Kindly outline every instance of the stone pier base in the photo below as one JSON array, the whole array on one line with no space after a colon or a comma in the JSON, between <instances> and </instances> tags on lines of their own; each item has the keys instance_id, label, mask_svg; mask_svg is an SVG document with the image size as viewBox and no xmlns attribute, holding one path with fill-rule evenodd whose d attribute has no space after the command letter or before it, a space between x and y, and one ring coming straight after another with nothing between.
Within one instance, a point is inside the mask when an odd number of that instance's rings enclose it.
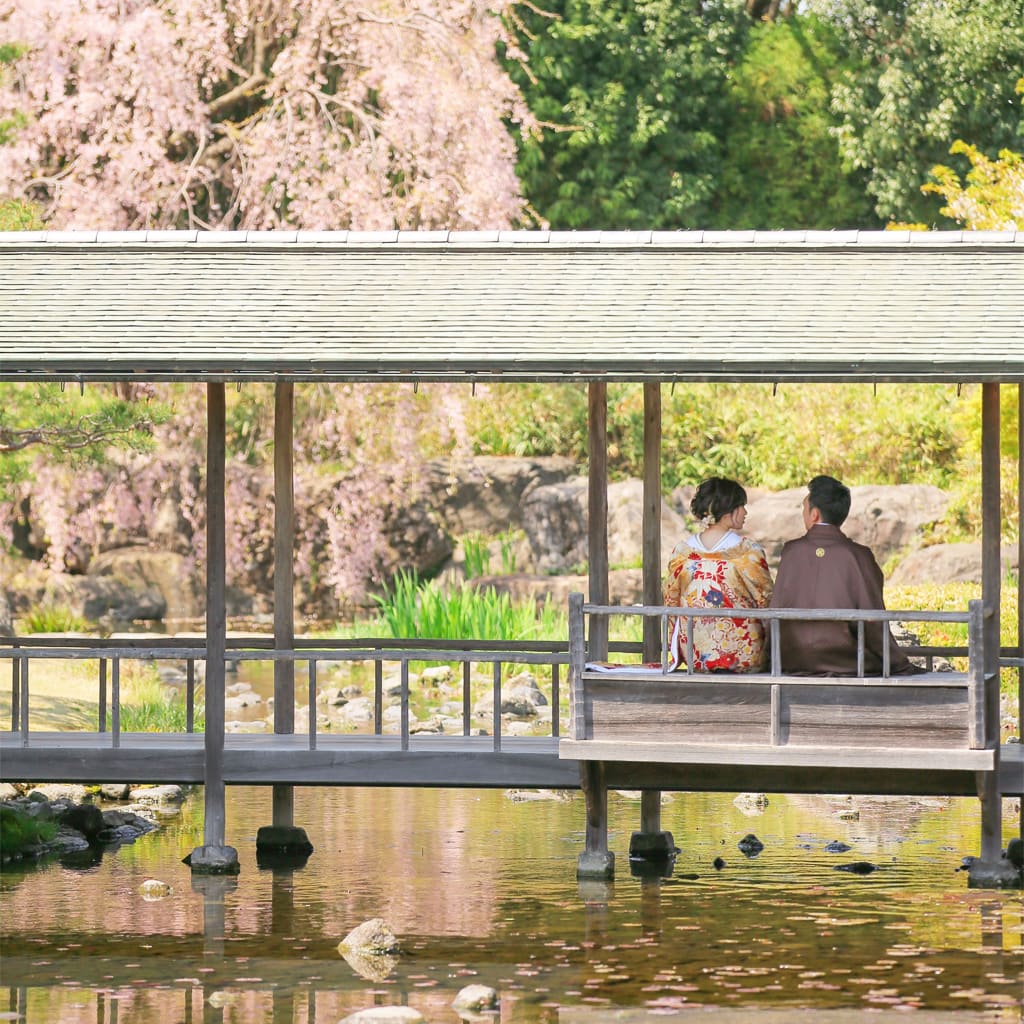
<instances>
[{"instance_id":1,"label":"stone pier base","mask_svg":"<svg viewBox=\"0 0 1024 1024\"><path fill-rule=\"evenodd\" d=\"M585 851L579 854L577 870L577 879L583 879L607 880L614 878L614 853L610 851Z\"/></svg>"},{"instance_id":2,"label":"stone pier base","mask_svg":"<svg viewBox=\"0 0 1024 1024\"><path fill-rule=\"evenodd\" d=\"M197 848L182 861L189 865L193 874L216 875L237 875L240 871L240 866L236 849L230 846L204 845Z\"/></svg>"},{"instance_id":3,"label":"stone pier base","mask_svg":"<svg viewBox=\"0 0 1024 1024\"><path fill-rule=\"evenodd\" d=\"M675 845L672 833L668 831L648 832L637 831L632 833L629 847L629 855L631 859L638 858L652 860L662 860L673 857L679 852L679 848Z\"/></svg>"},{"instance_id":4,"label":"stone pier base","mask_svg":"<svg viewBox=\"0 0 1024 1024\"><path fill-rule=\"evenodd\" d=\"M1005 857L999 860L984 861L979 858L975 858L971 862L968 869L968 888L997 889L1004 889L1023 888L1022 875L1014 863Z\"/></svg>"},{"instance_id":5,"label":"stone pier base","mask_svg":"<svg viewBox=\"0 0 1024 1024\"><path fill-rule=\"evenodd\" d=\"M261 867L302 867L313 852L313 847L304 829L296 826L272 825L259 828L256 840L257 863Z\"/></svg>"}]
</instances>

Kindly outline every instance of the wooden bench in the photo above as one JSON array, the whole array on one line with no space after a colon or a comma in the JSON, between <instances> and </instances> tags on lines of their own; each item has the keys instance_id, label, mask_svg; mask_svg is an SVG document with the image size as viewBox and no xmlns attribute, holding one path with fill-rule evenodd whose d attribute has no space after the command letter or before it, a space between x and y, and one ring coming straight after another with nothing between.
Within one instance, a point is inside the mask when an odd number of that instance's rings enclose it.
<instances>
[{"instance_id":1,"label":"wooden bench","mask_svg":"<svg viewBox=\"0 0 1024 1024\"><path fill-rule=\"evenodd\" d=\"M559 756L586 761L625 761L673 764L708 764L992 770L995 751L986 748L980 646L980 604L966 613L850 612L851 620L872 621L884 616L914 619L917 614L968 622L970 658L967 672L931 672L909 676L814 677L781 675L776 657L771 674L702 673L625 667L603 672L588 667L582 642L583 615L596 614L694 615L694 609L614 609L584 605L581 599L570 604L570 683L573 703L570 736L560 741ZM777 622L786 610L761 610L750 614Z\"/></svg>"}]
</instances>

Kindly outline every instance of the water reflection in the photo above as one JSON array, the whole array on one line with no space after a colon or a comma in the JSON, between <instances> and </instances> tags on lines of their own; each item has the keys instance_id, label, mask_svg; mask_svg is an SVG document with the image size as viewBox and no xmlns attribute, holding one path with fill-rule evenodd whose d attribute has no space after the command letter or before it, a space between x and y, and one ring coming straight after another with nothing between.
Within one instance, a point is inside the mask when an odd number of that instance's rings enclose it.
<instances>
[{"instance_id":1,"label":"water reflection","mask_svg":"<svg viewBox=\"0 0 1024 1024\"><path fill-rule=\"evenodd\" d=\"M500 991L500 1024L605 1024L600 1010L629 1010L623 1021L715 1008L714 1020L799 1020L798 1009L837 1022L869 1009L877 1022L889 1011L915 1010L914 1019L984 1010L988 1021L1020 1021L1024 974L1024 901L1020 893L970 891L957 867L978 833L975 801L856 801L852 806L777 797L753 820L726 796L677 796L662 812L681 849L673 869L636 877L622 870L614 883L577 883L573 873L584 827L581 801L512 803L496 792L298 789L294 810L317 850L305 865L261 870L256 863L255 832L271 818L270 789L229 789L227 832L243 863L239 878L193 877L179 859L194 846L201 825L202 795L188 801L180 818L85 870L56 863L28 872L7 864L0 878L0 1007L29 1024L214 1021L226 1024L333 1024L360 1008L393 1003L412 1005L430 1021L460 1022L450 1003L463 985L478 981ZM402 939L402 954L387 964L355 964L339 955L337 943L356 923L382 916ZM621 860L639 815L639 801L612 795L610 842ZM138 892L147 877L170 884L171 896L149 903ZM870 877L835 872L836 863L867 859L880 866ZM752 830L766 845L756 860L745 859L735 844ZM838 855L825 850L838 839L851 849ZM750 1017L754 1009L786 1015Z\"/></svg>"}]
</instances>

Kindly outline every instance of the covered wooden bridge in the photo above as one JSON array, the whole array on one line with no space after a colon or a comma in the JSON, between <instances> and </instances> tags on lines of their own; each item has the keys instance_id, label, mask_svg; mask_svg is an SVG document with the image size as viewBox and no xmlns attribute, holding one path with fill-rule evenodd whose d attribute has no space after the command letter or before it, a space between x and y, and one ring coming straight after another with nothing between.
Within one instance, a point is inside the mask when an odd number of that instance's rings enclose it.
<instances>
[{"instance_id":1,"label":"covered wooden bridge","mask_svg":"<svg viewBox=\"0 0 1024 1024\"><path fill-rule=\"evenodd\" d=\"M203 782L205 789L205 851L225 851L224 786L242 782L274 785L274 825L292 825L292 784L583 787L587 795L587 841L580 872L610 875L605 809L607 787L643 789L641 835L660 836L659 789L978 795L982 808L981 862L999 863L1003 833L1000 796L1024 793L1022 746L999 743L999 666L1024 673L1024 627L1018 622L1016 647L999 650L1000 565L999 390L1016 383L1024 413L1024 233L789 232L560 233L514 232L332 233L85 232L0 235L0 382L178 381L203 384L208 393L206 634L193 645L92 641L74 647L20 637L0 642L0 659L11 664L12 720L0 737L0 778ZM777 660L763 677L703 679L694 673L597 672L587 666L608 659L608 620L613 613L644 615L643 661L658 661L667 609L661 607L660 492L661 386L674 381L793 382L980 384L983 390L982 485L983 581L980 601L952 617L969 624L968 671L917 676L811 680L781 675ZM574 599L567 643L514 650L512 645L370 642L347 646L296 641L293 614L292 413L294 388L306 382L586 382L589 387L589 603ZM228 643L225 610L225 386L255 381L275 384L275 637ZM556 712L550 737L502 737L499 699L490 736L470 736L467 695L462 736L410 736L407 665L423 658L462 663L466 682L470 663L491 663L498 698L503 662L547 665L555 698L566 666L573 700L568 736L561 736ZM612 609L608 597L606 387L619 380L644 386L643 609ZM204 734L123 734L118 720L118 665L132 656L206 662ZM374 736L318 736L314 713L307 733L295 734L296 662L308 667L308 707L315 707L318 664L349 658L376 664ZM99 660L101 698L95 733L45 733L31 727L31 680L55 656ZM224 735L225 662L230 657L275 660L275 734ZM387 660L403 667L400 734L382 734L380 665ZM815 473L813 437L807 445L807 475ZM771 630L786 613L765 611ZM936 617L926 609L889 618Z\"/></svg>"}]
</instances>

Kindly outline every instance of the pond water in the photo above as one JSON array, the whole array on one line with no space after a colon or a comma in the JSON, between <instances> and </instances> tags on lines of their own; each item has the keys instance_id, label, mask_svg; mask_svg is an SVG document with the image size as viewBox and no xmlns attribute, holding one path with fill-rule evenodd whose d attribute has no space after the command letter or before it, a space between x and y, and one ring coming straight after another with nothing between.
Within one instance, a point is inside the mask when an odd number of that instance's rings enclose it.
<instances>
[{"instance_id":1,"label":"pond water","mask_svg":"<svg viewBox=\"0 0 1024 1024\"><path fill-rule=\"evenodd\" d=\"M361 1008L408 1003L431 1021L459 1022L450 1002L464 985L481 982L499 991L501 1024L600 1024L677 1016L686 1021L886 1020L1021 1021L1024 1004L1024 896L1019 892L970 891L959 861L978 844L976 800L886 800L773 796L758 814L735 804L731 795L675 795L663 806L663 822L681 848L671 877L634 878L625 852L640 817L637 794L610 795L611 841L618 863L615 883L578 883L574 877L584 822L582 798L516 801L500 791L299 788L295 794L296 822L306 828L316 852L299 871L260 870L255 857L255 831L272 820L269 788L229 789L226 837L239 851L242 870L237 880L193 879L181 859L202 840L202 793L195 791L161 829L88 865L5 866L0 878L0 1019L69 1024L228 1022L238 1024L332 1024ZM341 957L336 946L352 927L371 917L384 917L402 941L403 953L375 972ZM144 900L139 885L152 877L173 889L163 900ZM745 858L736 842L752 831L766 844L759 857ZM863 876L836 870L836 864L870 860L879 870ZM836 839L852 848L839 854L824 851Z\"/></svg>"}]
</instances>

